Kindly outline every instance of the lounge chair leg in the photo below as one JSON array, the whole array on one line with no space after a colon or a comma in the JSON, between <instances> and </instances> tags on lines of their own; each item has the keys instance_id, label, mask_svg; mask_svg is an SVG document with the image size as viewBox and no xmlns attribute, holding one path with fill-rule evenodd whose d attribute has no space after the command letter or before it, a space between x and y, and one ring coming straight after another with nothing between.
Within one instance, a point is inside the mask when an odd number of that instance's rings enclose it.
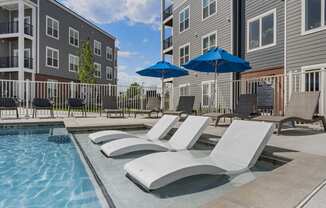
<instances>
[{"instance_id":1,"label":"lounge chair leg","mask_svg":"<svg viewBox=\"0 0 326 208\"><path fill-rule=\"evenodd\" d=\"M278 126L277 135L280 135L283 124L283 122L280 122Z\"/></svg>"},{"instance_id":2,"label":"lounge chair leg","mask_svg":"<svg viewBox=\"0 0 326 208\"><path fill-rule=\"evenodd\" d=\"M68 117L70 117L70 106L68 109Z\"/></svg>"},{"instance_id":3,"label":"lounge chair leg","mask_svg":"<svg viewBox=\"0 0 326 208\"><path fill-rule=\"evenodd\" d=\"M19 117L18 108L17 110L16 108L16 114L17 120Z\"/></svg>"},{"instance_id":4,"label":"lounge chair leg","mask_svg":"<svg viewBox=\"0 0 326 208\"><path fill-rule=\"evenodd\" d=\"M54 113L53 109L50 109L50 113L52 118L54 118Z\"/></svg>"},{"instance_id":5,"label":"lounge chair leg","mask_svg":"<svg viewBox=\"0 0 326 208\"><path fill-rule=\"evenodd\" d=\"M220 117L218 117L216 118L215 127L219 126L218 125L220 120Z\"/></svg>"}]
</instances>

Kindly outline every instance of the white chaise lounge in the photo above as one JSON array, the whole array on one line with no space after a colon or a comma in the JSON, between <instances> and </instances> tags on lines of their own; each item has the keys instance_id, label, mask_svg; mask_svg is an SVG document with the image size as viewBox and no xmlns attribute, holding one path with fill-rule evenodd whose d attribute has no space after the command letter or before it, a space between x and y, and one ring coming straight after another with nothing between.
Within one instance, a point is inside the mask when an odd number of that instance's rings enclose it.
<instances>
[{"instance_id":1,"label":"white chaise lounge","mask_svg":"<svg viewBox=\"0 0 326 208\"><path fill-rule=\"evenodd\" d=\"M219 175L223 174L228 175L238 174L247 170L254 166L271 136L274 128L273 124L267 123L247 121L234 121L224 134L219 142L208 157L201 158L195 158L189 151L156 153L145 156L134 160L126 164L124 168L128 177L145 188L147 190L154 190L160 188L185 177L204 174L213 175Z\"/></svg>"},{"instance_id":2,"label":"white chaise lounge","mask_svg":"<svg viewBox=\"0 0 326 208\"><path fill-rule=\"evenodd\" d=\"M195 116L189 116L181 125L168 142L164 142L156 138L146 140L137 138L126 138L110 142L103 145L101 147L102 152L107 156L110 157L118 156L133 152L146 150L151 151L177 151L189 149L197 142L199 138L202 134L209 124L209 118L205 117Z\"/></svg>"},{"instance_id":3,"label":"white chaise lounge","mask_svg":"<svg viewBox=\"0 0 326 208\"><path fill-rule=\"evenodd\" d=\"M178 116L168 115L164 115L150 130L146 135L143 135L139 136L140 138L153 140L156 139L158 140L164 138L173 127L174 127L178 120ZM131 137L138 137L136 136L123 131L109 130L107 131L101 131L90 134L89 135L90 140L94 143L97 144L105 142L107 142L119 139Z\"/></svg>"}]
</instances>

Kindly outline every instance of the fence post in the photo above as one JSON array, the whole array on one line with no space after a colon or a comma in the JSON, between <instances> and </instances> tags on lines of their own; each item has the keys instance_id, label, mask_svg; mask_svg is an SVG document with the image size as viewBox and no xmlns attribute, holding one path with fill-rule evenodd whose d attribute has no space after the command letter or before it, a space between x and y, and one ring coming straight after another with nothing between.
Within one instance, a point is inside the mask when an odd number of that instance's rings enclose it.
<instances>
[{"instance_id":1,"label":"fence post","mask_svg":"<svg viewBox=\"0 0 326 208\"><path fill-rule=\"evenodd\" d=\"M326 99L325 94L326 94L325 90L326 92L326 84L325 86L326 76L325 78L326 74L325 69L324 67L321 71L320 89L321 91L321 107L322 105L321 111L323 112L319 112L323 115L325 115L326 113L326 109L325 105Z\"/></svg>"},{"instance_id":2,"label":"fence post","mask_svg":"<svg viewBox=\"0 0 326 208\"><path fill-rule=\"evenodd\" d=\"M30 81L28 78L25 82L26 86L26 98L25 103L26 101L25 108L25 117L28 118L29 118L29 114L30 100ZM24 82L23 83L24 85Z\"/></svg>"}]
</instances>

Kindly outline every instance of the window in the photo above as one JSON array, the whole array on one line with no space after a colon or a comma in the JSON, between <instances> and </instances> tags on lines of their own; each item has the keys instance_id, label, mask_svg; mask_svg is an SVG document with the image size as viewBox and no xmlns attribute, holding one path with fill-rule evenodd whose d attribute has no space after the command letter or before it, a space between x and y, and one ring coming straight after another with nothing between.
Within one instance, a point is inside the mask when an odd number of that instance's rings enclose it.
<instances>
[{"instance_id":1,"label":"window","mask_svg":"<svg viewBox=\"0 0 326 208\"><path fill-rule=\"evenodd\" d=\"M47 47L46 48L46 66L48 67L55 68L59 68L59 50L53 48Z\"/></svg>"},{"instance_id":2,"label":"window","mask_svg":"<svg viewBox=\"0 0 326 208\"><path fill-rule=\"evenodd\" d=\"M190 46L189 44L181 47L180 46L179 54L180 58L179 60L180 66L186 63L190 60Z\"/></svg>"},{"instance_id":3,"label":"window","mask_svg":"<svg viewBox=\"0 0 326 208\"><path fill-rule=\"evenodd\" d=\"M94 75L96 78L101 78L101 64L98 63L94 63L95 70Z\"/></svg>"},{"instance_id":4,"label":"window","mask_svg":"<svg viewBox=\"0 0 326 208\"><path fill-rule=\"evenodd\" d=\"M189 83L187 84L179 85L179 95L182 96L189 96L190 94L190 85Z\"/></svg>"},{"instance_id":5,"label":"window","mask_svg":"<svg viewBox=\"0 0 326 208\"><path fill-rule=\"evenodd\" d=\"M101 56L101 42L94 40L94 54L98 56Z\"/></svg>"},{"instance_id":6,"label":"window","mask_svg":"<svg viewBox=\"0 0 326 208\"><path fill-rule=\"evenodd\" d=\"M79 47L79 31L76 30L70 27L69 30L69 44L76 47Z\"/></svg>"},{"instance_id":7,"label":"window","mask_svg":"<svg viewBox=\"0 0 326 208\"><path fill-rule=\"evenodd\" d=\"M273 46L276 44L276 9L259 16L252 19L248 21L248 35L247 33L248 39L248 50L249 52L255 50L261 49Z\"/></svg>"},{"instance_id":8,"label":"window","mask_svg":"<svg viewBox=\"0 0 326 208\"><path fill-rule=\"evenodd\" d=\"M187 8L183 9L179 14L179 31L182 32L183 32L189 28L190 24L189 25L190 21L190 10L188 6Z\"/></svg>"},{"instance_id":9,"label":"window","mask_svg":"<svg viewBox=\"0 0 326 208\"><path fill-rule=\"evenodd\" d=\"M113 58L113 49L110 47L106 47L106 58L107 60L111 60L112 62Z\"/></svg>"},{"instance_id":10,"label":"window","mask_svg":"<svg viewBox=\"0 0 326 208\"><path fill-rule=\"evenodd\" d=\"M212 100L216 98L214 95L214 90L215 84L214 80L211 81L207 81L202 83L202 106L205 107L209 107L209 106L213 107L215 104L216 103ZM215 94L216 95L216 91Z\"/></svg>"},{"instance_id":11,"label":"window","mask_svg":"<svg viewBox=\"0 0 326 208\"><path fill-rule=\"evenodd\" d=\"M320 91L320 80L321 78L320 73L320 69L314 69L312 70L307 70L305 73L305 91L307 92L311 92Z\"/></svg>"},{"instance_id":12,"label":"window","mask_svg":"<svg viewBox=\"0 0 326 208\"><path fill-rule=\"evenodd\" d=\"M46 32L47 36L57 39L59 39L59 21L54 19L54 18L47 16L46 17Z\"/></svg>"},{"instance_id":13,"label":"window","mask_svg":"<svg viewBox=\"0 0 326 208\"><path fill-rule=\"evenodd\" d=\"M71 54L69 54L69 71L72 72L78 72L79 68L79 57Z\"/></svg>"},{"instance_id":14,"label":"window","mask_svg":"<svg viewBox=\"0 0 326 208\"><path fill-rule=\"evenodd\" d=\"M326 1L324 0L302 0L304 5L303 9L304 19L304 30L307 31L314 31L314 29L316 29L321 28L326 26Z\"/></svg>"},{"instance_id":15,"label":"window","mask_svg":"<svg viewBox=\"0 0 326 208\"><path fill-rule=\"evenodd\" d=\"M203 19L205 19L211 16L216 13L217 7L217 5L216 0L202 0L202 9Z\"/></svg>"},{"instance_id":16,"label":"window","mask_svg":"<svg viewBox=\"0 0 326 208\"><path fill-rule=\"evenodd\" d=\"M114 71L112 67L107 66L106 69L106 79L109 80L113 80L114 78Z\"/></svg>"},{"instance_id":17,"label":"window","mask_svg":"<svg viewBox=\"0 0 326 208\"><path fill-rule=\"evenodd\" d=\"M216 32L209 34L203 37L202 40L202 52L203 54L210 50L211 49L216 47L217 45L216 36Z\"/></svg>"}]
</instances>

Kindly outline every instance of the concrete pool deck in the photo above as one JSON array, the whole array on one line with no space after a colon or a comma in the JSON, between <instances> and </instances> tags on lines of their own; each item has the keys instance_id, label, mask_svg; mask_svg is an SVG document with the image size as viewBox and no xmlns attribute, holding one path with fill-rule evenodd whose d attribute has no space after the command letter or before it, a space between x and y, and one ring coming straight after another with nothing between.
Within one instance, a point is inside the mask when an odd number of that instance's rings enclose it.
<instances>
[{"instance_id":1,"label":"concrete pool deck","mask_svg":"<svg viewBox=\"0 0 326 208\"><path fill-rule=\"evenodd\" d=\"M274 207L303 207L310 208L319 207L326 204L326 190L325 186L320 186L326 181L326 133L319 130L296 128L297 129L285 131L283 135L278 136L274 134L266 149L265 154L292 160L284 165L259 177L254 181L240 187L227 193L215 200L208 202L202 207L221 207L244 208L259 207L263 208ZM157 120L140 118L138 119L129 118L125 119L108 119L103 117L99 118L78 118L36 119L0 120L0 124L7 124L28 123L33 124L38 123L59 122L63 122L69 131L110 129L123 128L135 128L143 126L150 126ZM218 127L216 128L211 126L204 132L210 135L221 136L226 128ZM313 192L315 193L308 200L307 197Z\"/></svg>"}]
</instances>

